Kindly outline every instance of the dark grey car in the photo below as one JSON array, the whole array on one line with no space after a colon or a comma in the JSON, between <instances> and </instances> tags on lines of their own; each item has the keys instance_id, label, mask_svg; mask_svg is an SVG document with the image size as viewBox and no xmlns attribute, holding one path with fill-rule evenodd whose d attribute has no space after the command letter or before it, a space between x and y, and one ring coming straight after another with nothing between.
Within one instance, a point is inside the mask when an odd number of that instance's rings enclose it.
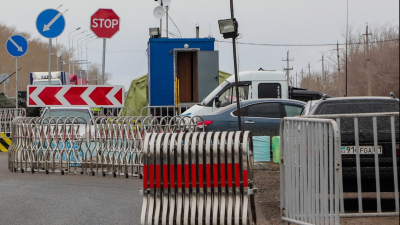
<instances>
[{"instance_id":1,"label":"dark grey car","mask_svg":"<svg viewBox=\"0 0 400 225\"><path fill-rule=\"evenodd\" d=\"M259 99L257 100L249 100L241 101L241 116L242 114L241 122L243 129L251 131L253 136L278 136L281 118L286 117L298 116L306 102L286 99ZM205 128L206 131L234 131L238 130L237 106L236 104L232 104L211 114L202 116L205 122L206 127ZM201 129L203 125L201 121L197 126Z\"/></svg>"}]
</instances>

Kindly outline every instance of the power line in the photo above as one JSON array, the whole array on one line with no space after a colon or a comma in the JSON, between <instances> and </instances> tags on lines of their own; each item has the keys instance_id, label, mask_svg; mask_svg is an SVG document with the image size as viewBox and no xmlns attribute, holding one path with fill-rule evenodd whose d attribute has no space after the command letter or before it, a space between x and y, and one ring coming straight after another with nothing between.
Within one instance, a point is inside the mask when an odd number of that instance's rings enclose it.
<instances>
[{"instance_id":1,"label":"power line","mask_svg":"<svg viewBox=\"0 0 400 225\"><path fill-rule=\"evenodd\" d=\"M170 15L167 16L171 19L171 20L174 25L178 31L181 38L182 38L182 36L179 29L175 23L172 19Z\"/></svg>"},{"instance_id":2,"label":"power line","mask_svg":"<svg viewBox=\"0 0 400 225\"><path fill-rule=\"evenodd\" d=\"M250 45L264 46L277 47L318 47L329 46L346 45L346 43L345 43L337 44L339 43L331 44L272 44L264 43L266 44L260 43L252 43L236 42L237 44ZM371 41L368 43L379 43L386 42L399 41L399 39L388 39L390 40ZM355 43L348 43L348 45L353 45L366 44L363 42L359 42ZM232 43L231 41L227 41L215 40L216 42L227 43Z\"/></svg>"}]
</instances>

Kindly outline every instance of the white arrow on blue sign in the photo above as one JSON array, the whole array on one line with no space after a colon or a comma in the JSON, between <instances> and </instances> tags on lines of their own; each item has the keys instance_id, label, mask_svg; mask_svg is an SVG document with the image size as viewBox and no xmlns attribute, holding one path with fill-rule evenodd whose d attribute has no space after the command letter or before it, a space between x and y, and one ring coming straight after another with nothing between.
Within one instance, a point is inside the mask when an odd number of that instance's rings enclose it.
<instances>
[{"instance_id":1,"label":"white arrow on blue sign","mask_svg":"<svg viewBox=\"0 0 400 225\"><path fill-rule=\"evenodd\" d=\"M22 56L27 52L28 48L28 43L26 39L23 36L19 35L13 35L7 39L6 46L6 48L9 54L14 57L18 57Z\"/></svg>"},{"instance_id":2,"label":"white arrow on blue sign","mask_svg":"<svg viewBox=\"0 0 400 225\"><path fill-rule=\"evenodd\" d=\"M46 38L54 38L60 35L63 31L65 27L65 20L63 14L57 10L53 9L46 9L39 14L36 21L36 27L39 33Z\"/></svg>"}]
</instances>

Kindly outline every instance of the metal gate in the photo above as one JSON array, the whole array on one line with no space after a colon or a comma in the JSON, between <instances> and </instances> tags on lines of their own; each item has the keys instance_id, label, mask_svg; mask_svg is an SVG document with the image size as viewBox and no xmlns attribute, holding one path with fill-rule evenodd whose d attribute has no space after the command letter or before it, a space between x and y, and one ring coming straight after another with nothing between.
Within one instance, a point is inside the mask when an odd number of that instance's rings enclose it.
<instances>
[{"instance_id":1,"label":"metal gate","mask_svg":"<svg viewBox=\"0 0 400 225\"><path fill-rule=\"evenodd\" d=\"M287 222L299 224L340 224L339 217L339 210L341 185L341 162L340 137L337 125L334 120L326 119L292 118L287 118L282 119L280 130L281 150L280 183L282 223Z\"/></svg>"},{"instance_id":2,"label":"metal gate","mask_svg":"<svg viewBox=\"0 0 400 225\"><path fill-rule=\"evenodd\" d=\"M357 194L358 208L358 212L346 212L343 206L340 210L340 217L384 216L399 216L399 190L398 186L399 178L398 170L399 150L399 112L390 112L388 113L370 113L348 114L315 115L303 116L307 118L320 119L335 119L340 133L346 136L346 139L353 142L356 150L356 179ZM380 142L385 141L391 157L392 168L382 169L382 165L380 165L381 159L384 155L374 151L372 161L371 169L373 169L374 181L376 189L376 212L364 212L362 190L363 183L361 167L363 163L365 168L365 162L361 153L361 139L367 139L372 145L374 149L378 149ZM392 174L394 198L394 210L383 212L382 207L381 191L382 175ZM343 201L343 194L340 195L341 201ZM346 180L342 182L341 185L346 184ZM386 161L390 159L386 154Z\"/></svg>"}]
</instances>

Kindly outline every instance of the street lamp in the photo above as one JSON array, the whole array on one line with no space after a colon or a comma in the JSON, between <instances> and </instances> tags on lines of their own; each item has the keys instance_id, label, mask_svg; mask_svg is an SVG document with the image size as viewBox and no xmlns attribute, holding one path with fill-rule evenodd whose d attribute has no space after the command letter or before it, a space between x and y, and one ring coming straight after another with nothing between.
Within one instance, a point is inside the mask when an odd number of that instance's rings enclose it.
<instances>
[{"instance_id":1,"label":"street lamp","mask_svg":"<svg viewBox=\"0 0 400 225\"><path fill-rule=\"evenodd\" d=\"M83 60L82 53L83 52L82 43L84 41L92 38L96 36L94 35L89 37L88 37L84 39L80 42L80 49L81 55L80 59Z\"/></svg>"},{"instance_id":2,"label":"street lamp","mask_svg":"<svg viewBox=\"0 0 400 225\"><path fill-rule=\"evenodd\" d=\"M72 43L71 41L72 44L71 44L73 48L73 40L74 37L83 33L87 32L87 30L86 30L81 32L77 34L76 33L73 37L72 35ZM73 68L73 74L74 72L74 66Z\"/></svg>"},{"instance_id":3,"label":"street lamp","mask_svg":"<svg viewBox=\"0 0 400 225\"><path fill-rule=\"evenodd\" d=\"M237 65L236 48L236 38L238 35L238 24L235 18L234 17L233 0L230 0L231 18L231 19L220 20L218 21L220 30L220 32L223 36L225 39L230 38L232 38L233 48L234 64L235 84L237 104L238 120L238 126L239 130L242 130L241 121L240 100L239 96L238 83Z\"/></svg>"},{"instance_id":4,"label":"street lamp","mask_svg":"<svg viewBox=\"0 0 400 225\"><path fill-rule=\"evenodd\" d=\"M87 78L87 82L88 84L89 77L88 62L88 43L95 40L98 40L98 38L91 40L86 43L86 61L87 59L86 64ZM97 77L96 79L96 85L97 83Z\"/></svg>"},{"instance_id":5,"label":"street lamp","mask_svg":"<svg viewBox=\"0 0 400 225\"><path fill-rule=\"evenodd\" d=\"M80 40L92 34L88 34L84 36L79 38L77 41L77 55L78 63L80 59L79 58L79 40Z\"/></svg>"},{"instance_id":6,"label":"street lamp","mask_svg":"<svg viewBox=\"0 0 400 225\"><path fill-rule=\"evenodd\" d=\"M69 33L68 40L69 44L68 42L69 46L69 55L68 59L69 63L69 74L70 72L70 64L71 66L70 62L70 58L71 60L70 55L70 34L82 28L80 27L77 28Z\"/></svg>"}]
</instances>

